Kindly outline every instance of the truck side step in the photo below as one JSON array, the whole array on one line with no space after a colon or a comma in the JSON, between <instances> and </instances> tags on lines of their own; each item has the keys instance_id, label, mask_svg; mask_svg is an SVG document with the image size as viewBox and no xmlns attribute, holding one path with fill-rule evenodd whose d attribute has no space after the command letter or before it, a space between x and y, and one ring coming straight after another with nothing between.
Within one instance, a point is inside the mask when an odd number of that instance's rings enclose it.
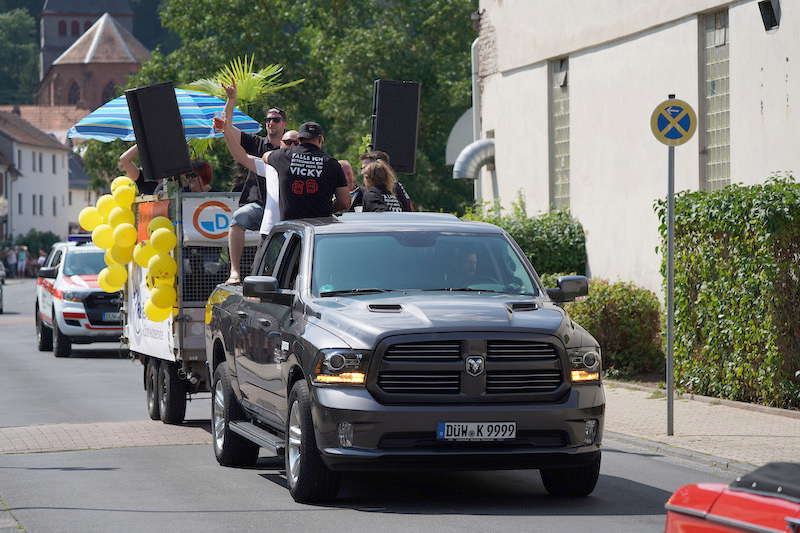
<instances>
[{"instance_id":1,"label":"truck side step","mask_svg":"<svg viewBox=\"0 0 800 533\"><path fill-rule=\"evenodd\" d=\"M231 421L229 425L230 430L240 435L264 448L271 450L279 456L284 454L285 443L283 439L249 422L239 421Z\"/></svg>"}]
</instances>

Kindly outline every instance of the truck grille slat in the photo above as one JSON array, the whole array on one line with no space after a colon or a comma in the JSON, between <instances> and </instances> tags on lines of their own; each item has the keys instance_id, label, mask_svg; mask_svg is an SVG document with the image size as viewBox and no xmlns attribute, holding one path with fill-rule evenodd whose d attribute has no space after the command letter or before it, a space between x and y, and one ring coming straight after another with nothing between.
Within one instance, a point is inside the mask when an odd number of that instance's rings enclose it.
<instances>
[{"instance_id":1,"label":"truck grille slat","mask_svg":"<svg viewBox=\"0 0 800 533\"><path fill-rule=\"evenodd\" d=\"M410 362L417 361L421 362L434 361L455 361L461 359L461 345L460 341L444 341L440 342L407 343L394 345L389 348L384 355L384 360L389 361L399 361Z\"/></svg>"},{"instance_id":2,"label":"truck grille slat","mask_svg":"<svg viewBox=\"0 0 800 533\"><path fill-rule=\"evenodd\" d=\"M558 359L558 352L554 346L546 343L530 341L499 341L489 340L487 343L487 358L489 361L498 360L511 360L520 361L531 360L554 359Z\"/></svg>"},{"instance_id":3,"label":"truck grille slat","mask_svg":"<svg viewBox=\"0 0 800 533\"><path fill-rule=\"evenodd\" d=\"M426 375L400 372L381 372L378 377L378 385L385 391L389 393L412 394L457 394L460 389L460 376L458 372L432 372Z\"/></svg>"},{"instance_id":4,"label":"truck grille slat","mask_svg":"<svg viewBox=\"0 0 800 533\"><path fill-rule=\"evenodd\" d=\"M560 371L549 371L533 372L525 370L523 371L491 371L487 372L486 381L486 390L487 394L506 394L540 392L551 392L557 389L561 385L562 379Z\"/></svg>"}]
</instances>

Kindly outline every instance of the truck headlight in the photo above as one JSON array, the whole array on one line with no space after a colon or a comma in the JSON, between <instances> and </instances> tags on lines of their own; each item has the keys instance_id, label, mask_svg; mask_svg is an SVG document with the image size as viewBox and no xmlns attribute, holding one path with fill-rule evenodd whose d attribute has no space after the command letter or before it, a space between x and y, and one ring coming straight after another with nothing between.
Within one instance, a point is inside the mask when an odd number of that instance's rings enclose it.
<instances>
[{"instance_id":1,"label":"truck headlight","mask_svg":"<svg viewBox=\"0 0 800 533\"><path fill-rule=\"evenodd\" d=\"M369 352L349 349L326 349L319 352L313 374L313 383L318 384L336 384L362 386L366 383L366 375L369 362Z\"/></svg>"},{"instance_id":2,"label":"truck headlight","mask_svg":"<svg viewBox=\"0 0 800 533\"><path fill-rule=\"evenodd\" d=\"M573 383L599 382L602 368L602 361L600 347L583 347L569 350L568 353L571 369L570 375Z\"/></svg>"},{"instance_id":3,"label":"truck headlight","mask_svg":"<svg viewBox=\"0 0 800 533\"><path fill-rule=\"evenodd\" d=\"M62 296L63 300L67 301L76 302L81 302L87 298L91 293L90 291L75 291L71 290L69 291L63 291Z\"/></svg>"}]
</instances>

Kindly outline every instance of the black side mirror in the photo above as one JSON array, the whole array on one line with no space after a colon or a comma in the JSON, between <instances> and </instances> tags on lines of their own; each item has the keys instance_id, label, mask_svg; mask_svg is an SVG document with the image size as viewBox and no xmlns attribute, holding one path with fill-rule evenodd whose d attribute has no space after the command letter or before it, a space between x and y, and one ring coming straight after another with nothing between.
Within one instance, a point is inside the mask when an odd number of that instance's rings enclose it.
<instances>
[{"instance_id":1,"label":"black side mirror","mask_svg":"<svg viewBox=\"0 0 800 533\"><path fill-rule=\"evenodd\" d=\"M247 276L243 281L243 295L246 297L252 297L259 298L263 300L270 300L274 298L279 288L278 282L276 278L271 276Z\"/></svg>"},{"instance_id":2,"label":"black side mirror","mask_svg":"<svg viewBox=\"0 0 800 533\"><path fill-rule=\"evenodd\" d=\"M42 278L55 279L58 273L58 266L53 267L44 267L39 269L38 273L38 277Z\"/></svg>"},{"instance_id":3,"label":"black side mirror","mask_svg":"<svg viewBox=\"0 0 800 533\"><path fill-rule=\"evenodd\" d=\"M573 301L578 297L584 296L588 295L588 279L584 276L560 276L557 281L558 288L553 288L547 289L547 293L552 300L556 302L568 302Z\"/></svg>"}]
</instances>

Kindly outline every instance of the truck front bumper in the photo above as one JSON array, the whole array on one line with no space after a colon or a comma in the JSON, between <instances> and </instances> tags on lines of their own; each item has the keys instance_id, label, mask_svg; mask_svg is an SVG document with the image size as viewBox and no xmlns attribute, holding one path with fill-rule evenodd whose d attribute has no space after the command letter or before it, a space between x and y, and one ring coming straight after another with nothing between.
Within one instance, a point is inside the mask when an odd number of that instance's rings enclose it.
<instances>
[{"instance_id":1,"label":"truck front bumper","mask_svg":"<svg viewBox=\"0 0 800 533\"><path fill-rule=\"evenodd\" d=\"M573 386L570 392L560 403L540 404L492 404L384 405L377 402L367 390L326 387L312 387L316 442L326 466L334 470L473 470L560 468L585 465L594 461L599 454L602 437L605 401L601 385ZM461 442L437 440L436 429L439 422L516 422L517 438L509 441ZM352 427L351 446L344 446L339 434L340 424L345 422ZM596 434L588 443L586 437L587 421L596 420Z\"/></svg>"}]
</instances>

